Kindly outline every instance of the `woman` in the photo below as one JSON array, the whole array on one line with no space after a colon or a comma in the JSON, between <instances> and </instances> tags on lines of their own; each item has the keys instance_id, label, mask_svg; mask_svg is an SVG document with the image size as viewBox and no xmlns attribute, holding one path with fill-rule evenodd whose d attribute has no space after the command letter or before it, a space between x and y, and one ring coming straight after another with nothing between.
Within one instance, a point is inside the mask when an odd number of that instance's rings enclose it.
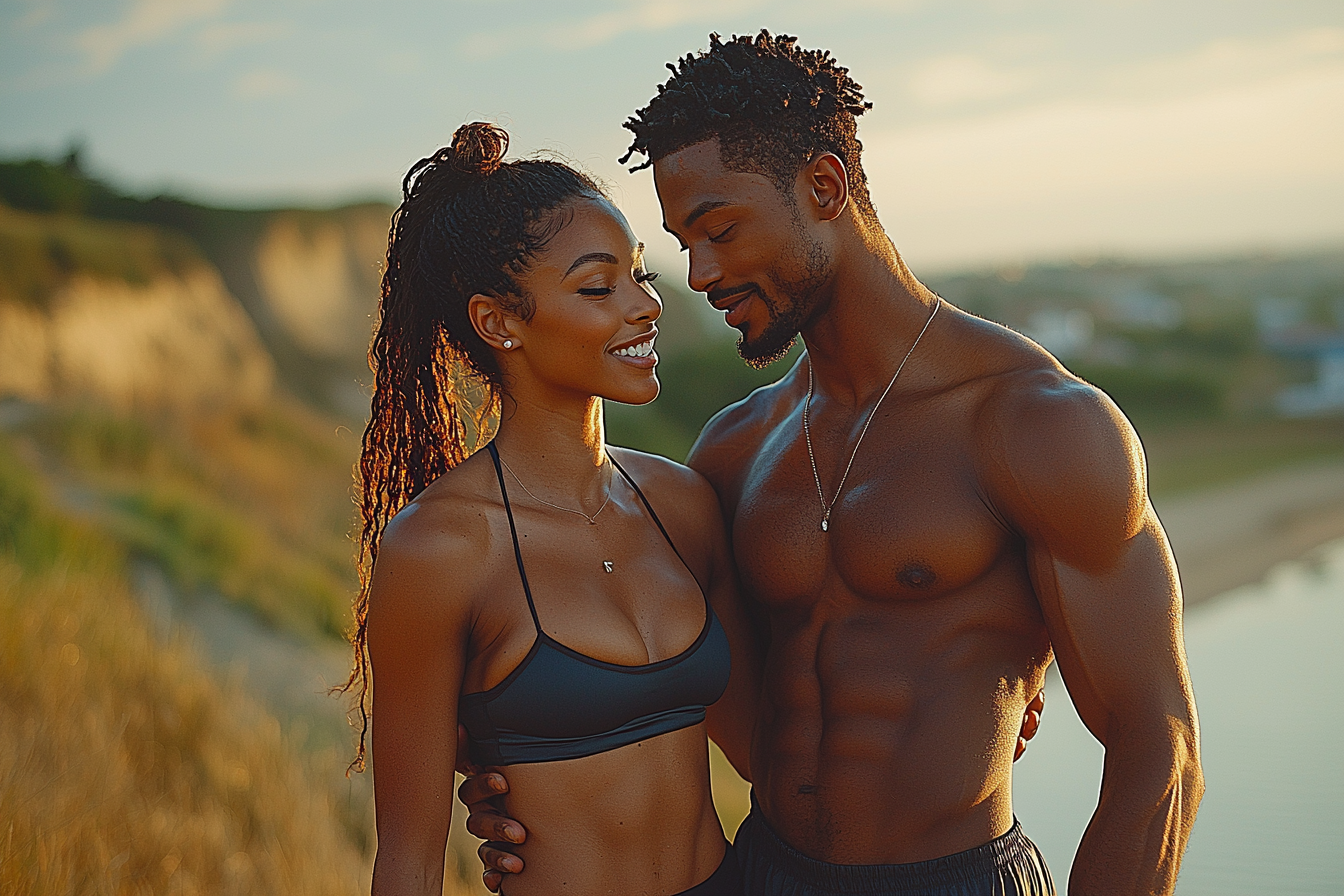
<instances>
[{"instance_id":1,"label":"woman","mask_svg":"<svg viewBox=\"0 0 1344 896\"><path fill-rule=\"evenodd\" d=\"M715 494L699 475L666 459L605 445L602 400L642 405L657 396L655 340L661 305L630 227L593 181L561 163L543 160L502 162L508 136L496 126L476 122L458 129L451 145L411 168L392 227L372 358L376 387L361 458L363 587L356 605L356 672L363 710L376 671L376 714L373 719L378 847L373 879L374 894L441 894L459 720L468 731L475 762L509 769L508 815L527 820L527 843L516 848L529 870L505 883L507 895L603 893L712 896L738 892L737 870L711 802L705 725L744 776L755 692L756 653L733 592L735 581ZM484 449L468 455L467 439L478 436L490 409L499 410L498 431ZM473 380L485 394L469 402L464 394Z\"/></svg>"}]
</instances>

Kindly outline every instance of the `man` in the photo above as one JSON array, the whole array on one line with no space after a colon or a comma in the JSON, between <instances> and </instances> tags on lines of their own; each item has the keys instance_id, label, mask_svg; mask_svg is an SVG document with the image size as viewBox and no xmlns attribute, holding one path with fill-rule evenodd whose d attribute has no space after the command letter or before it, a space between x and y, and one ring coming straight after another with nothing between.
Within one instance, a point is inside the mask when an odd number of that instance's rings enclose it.
<instances>
[{"instance_id":1,"label":"man","mask_svg":"<svg viewBox=\"0 0 1344 896\"><path fill-rule=\"evenodd\" d=\"M749 893L1051 893L1053 887L1040 855L1012 818L1011 773L1018 723L1054 658L1083 722L1107 749L1100 800L1072 867L1069 892L1087 894L1170 893L1202 791L1196 714L1184 656L1179 583L1165 536L1148 500L1143 450L1129 423L1105 394L1075 377L1033 342L943 302L912 275L883 231L868 195L855 119L867 109L857 84L829 57L763 31L682 59L655 99L626 124L652 168L666 227L690 254L690 280L741 334L739 352L751 363L780 358L800 332L808 352L782 379L721 412L706 426L688 460L718 491L750 610L758 621L765 655L763 687L750 754L753 810L736 838ZM479 805L473 829L488 836L504 822ZM463 793L474 801L488 792L474 781Z\"/></svg>"}]
</instances>

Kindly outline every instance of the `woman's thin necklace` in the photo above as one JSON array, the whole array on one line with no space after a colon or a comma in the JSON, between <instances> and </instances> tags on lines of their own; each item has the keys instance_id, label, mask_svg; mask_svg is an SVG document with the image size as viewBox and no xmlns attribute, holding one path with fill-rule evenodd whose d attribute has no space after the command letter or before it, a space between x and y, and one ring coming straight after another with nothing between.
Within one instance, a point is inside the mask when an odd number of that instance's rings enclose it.
<instances>
[{"instance_id":1,"label":"woman's thin necklace","mask_svg":"<svg viewBox=\"0 0 1344 896\"><path fill-rule=\"evenodd\" d=\"M611 463L609 458L606 462L608 469L608 478L606 488L606 498L596 512L590 515L580 510L564 507L545 500L532 493L502 457L500 457L500 462L525 492L536 501L552 508L581 516L591 525L596 525L596 519L610 502L612 491L611 487L613 474L611 470Z\"/></svg>"},{"instance_id":2,"label":"woman's thin necklace","mask_svg":"<svg viewBox=\"0 0 1344 896\"><path fill-rule=\"evenodd\" d=\"M830 515L843 490L844 485L860 446L877 411L933 320L942 304L941 298L937 298L934 308L928 319L897 368L893 376L870 412L851 453L850 457L842 475L835 494L828 504L825 498L819 476L810 433L809 416L810 403L812 399L814 383L812 365L810 361L808 366L809 384L803 411L803 426L809 457L822 511L820 529L824 532L828 531Z\"/></svg>"}]
</instances>

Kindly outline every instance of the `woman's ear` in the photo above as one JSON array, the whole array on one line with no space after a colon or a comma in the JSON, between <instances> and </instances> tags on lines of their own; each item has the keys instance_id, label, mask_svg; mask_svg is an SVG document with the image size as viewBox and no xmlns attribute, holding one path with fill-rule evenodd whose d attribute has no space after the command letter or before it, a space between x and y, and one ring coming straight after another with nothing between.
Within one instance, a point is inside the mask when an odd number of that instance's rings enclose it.
<instances>
[{"instance_id":1,"label":"woman's ear","mask_svg":"<svg viewBox=\"0 0 1344 896\"><path fill-rule=\"evenodd\" d=\"M469 318L478 335L492 348L503 351L515 349L521 344L518 332L519 319L514 315L506 312L497 298L477 293L468 300L468 310Z\"/></svg>"}]
</instances>

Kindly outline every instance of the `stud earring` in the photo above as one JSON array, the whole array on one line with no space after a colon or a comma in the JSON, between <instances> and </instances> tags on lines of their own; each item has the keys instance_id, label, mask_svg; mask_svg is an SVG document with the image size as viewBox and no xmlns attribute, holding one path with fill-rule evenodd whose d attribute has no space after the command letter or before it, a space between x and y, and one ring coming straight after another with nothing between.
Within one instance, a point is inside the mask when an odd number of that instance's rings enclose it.
<instances>
[{"instance_id":1,"label":"stud earring","mask_svg":"<svg viewBox=\"0 0 1344 896\"><path fill-rule=\"evenodd\" d=\"M513 346L513 341L510 339L505 339L502 346L506 349L511 349Z\"/></svg>"}]
</instances>

